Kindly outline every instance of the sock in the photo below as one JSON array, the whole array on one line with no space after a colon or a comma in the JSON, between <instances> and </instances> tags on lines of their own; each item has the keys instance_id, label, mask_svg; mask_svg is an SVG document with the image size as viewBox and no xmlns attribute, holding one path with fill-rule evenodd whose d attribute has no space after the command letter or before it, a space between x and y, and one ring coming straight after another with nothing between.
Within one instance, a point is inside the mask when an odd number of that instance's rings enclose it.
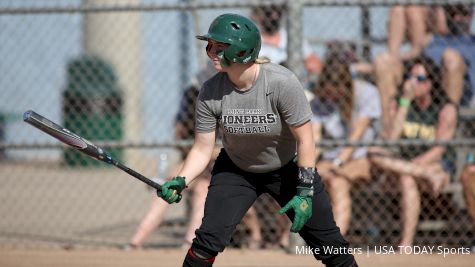
<instances>
[{"instance_id":1,"label":"sock","mask_svg":"<svg viewBox=\"0 0 475 267\"><path fill-rule=\"evenodd\" d=\"M214 264L215 257L218 253L214 254L209 253L204 250L192 246L188 251L183 264L183 267L210 267Z\"/></svg>"}]
</instances>

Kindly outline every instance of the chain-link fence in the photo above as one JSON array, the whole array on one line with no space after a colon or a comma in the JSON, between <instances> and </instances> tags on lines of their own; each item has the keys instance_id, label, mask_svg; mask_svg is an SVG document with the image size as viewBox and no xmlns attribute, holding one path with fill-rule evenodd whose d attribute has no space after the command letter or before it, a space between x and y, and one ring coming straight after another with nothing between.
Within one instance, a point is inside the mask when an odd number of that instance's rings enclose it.
<instances>
[{"instance_id":1,"label":"chain-link fence","mask_svg":"<svg viewBox=\"0 0 475 267\"><path fill-rule=\"evenodd\" d=\"M474 122L475 56L471 0L448 5L451 1L337 1L206 1L181 0L171 1L130 0L40 1L0 1L0 62L2 97L0 101L0 198L0 246L118 246L128 244L137 229L143 233L149 231L138 227L147 212L157 212L158 207L151 190L125 174L60 145L48 136L22 122L22 112L32 109L78 134L106 148L117 159L147 176L163 178L176 173L176 167L192 142L194 118L194 104L201 84L215 72L206 62L205 43L195 40L194 35L205 33L213 18L222 13L231 12L252 17L261 29L263 45L260 55L293 70L303 83L314 113L312 121L317 139L318 169L325 181L332 200L336 221L353 246L374 245L396 245L403 243L468 246L475 238L460 177L467 160L473 160L475 126ZM275 247L288 245L288 219L276 215L278 206L265 194L253 205L257 215L249 214L233 236L233 246ZM143 246L179 246L182 242L194 203L191 190L185 194L186 204L169 206L160 228L138 239Z\"/></svg>"}]
</instances>

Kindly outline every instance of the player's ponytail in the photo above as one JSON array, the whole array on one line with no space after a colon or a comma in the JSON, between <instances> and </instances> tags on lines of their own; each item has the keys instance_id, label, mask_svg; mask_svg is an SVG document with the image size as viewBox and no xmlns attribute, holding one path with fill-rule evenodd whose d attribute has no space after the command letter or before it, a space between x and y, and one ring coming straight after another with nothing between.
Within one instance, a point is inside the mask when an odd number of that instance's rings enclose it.
<instances>
[{"instance_id":1,"label":"player's ponytail","mask_svg":"<svg viewBox=\"0 0 475 267\"><path fill-rule=\"evenodd\" d=\"M261 57L256 58L255 63L260 64L265 64L271 62L271 60L269 58L264 56L259 56Z\"/></svg>"}]
</instances>

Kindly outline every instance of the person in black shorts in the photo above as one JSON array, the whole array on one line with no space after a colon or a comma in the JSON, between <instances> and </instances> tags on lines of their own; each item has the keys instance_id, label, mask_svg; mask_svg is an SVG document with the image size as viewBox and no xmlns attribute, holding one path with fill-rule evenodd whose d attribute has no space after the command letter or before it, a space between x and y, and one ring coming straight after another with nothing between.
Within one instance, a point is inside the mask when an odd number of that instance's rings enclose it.
<instances>
[{"instance_id":1,"label":"person in black shorts","mask_svg":"<svg viewBox=\"0 0 475 267\"><path fill-rule=\"evenodd\" d=\"M291 231L299 233L306 242L316 258L328 266L357 266L348 243L342 236L333 218L331 206L320 177L315 169L315 145L310 121L312 114L301 84L293 73L284 67L258 58L261 42L259 30L250 19L236 14L222 14L211 23L208 33L197 38L207 42L206 51L218 73L204 83L199 95L196 110L195 139L192 147L178 176L165 183L158 195L168 202L173 203L181 200L181 193L192 180L203 171L210 159L214 147L218 126L223 132L223 147L215 163L206 201L203 221L184 260L183 266L212 266L216 256L228 245L236 226L260 194L268 193L283 207L278 213L286 213L292 221Z\"/></svg>"}]
</instances>

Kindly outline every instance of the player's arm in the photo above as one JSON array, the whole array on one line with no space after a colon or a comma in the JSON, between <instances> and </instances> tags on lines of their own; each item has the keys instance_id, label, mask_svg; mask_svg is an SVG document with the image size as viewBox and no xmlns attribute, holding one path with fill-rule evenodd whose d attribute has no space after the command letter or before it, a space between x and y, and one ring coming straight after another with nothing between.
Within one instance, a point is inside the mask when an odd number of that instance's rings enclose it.
<instances>
[{"instance_id":1,"label":"player's arm","mask_svg":"<svg viewBox=\"0 0 475 267\"><path fill-rule=\"evenodd\" d=\"M205 133L196 132L194 143L192 147L185 160L184 164L182 168L179 172L178 176L184 177L187 185L194 179L204 171L213 156L213 152L215 148L216 131L217 130Z\"/></svg>"},{"instance_id":2,"label":"player's arm","mask_svg":"<svg viewBox=\"0 0 475 267\"><path fill-rule=\"evenodd\" d=\"M320 142L322 139L322 124L319 122L317 122L311 121L312 127L314 139L315 142ZM317 159L319 158L321 153L321 149L320 148L315 146L315 159Z\"/></svg>"},{"instance_id":3,"label":"player's arm","mask_svg":"<svg viewBox=\"0 0 475 267\"><path fill-rule=\"evenodd\" d=\"M280 215L291 209L295 212L293 223L292 221L291 232L299 232L312 215L312 200L314 192L314 183L319 177L315 170L315 145L313 135L311 122L308 121L299 126L290 128L293 135L297 141L298 171L298 177L296 194L283 208L279 210Z\"/></svg>"},{"instance_id":4,"label":"player's arm","mask_svg":"<svg viewBox=\"0 0 475 267\"><path fill-rule=\"evenodd\" d=\"M312 122L308 121L303 124L295 127L291 126L290 129L293 135L297 142L297 146L298 166L308 168L314 168L315 164L315 143L313 135Z\"/></svg>"},{"instance_id":5,"label":"player's arm","mask_svg":"<svg viewBox=\"0 0 475 267\"><path fill-rule=\"evenodd\" d=\"M181 193L189 183L205 170L212 156L215 142L216 131L213 131L204 133L197 132L195 135L195 141L185 160L184 164L178 175L166 182L162 186L161 191L157 191L157 195L169 203L179 202L181 199Z\"/></svg>"},{"instance_id":6,"label":"player's arm","mask_svg":"<svg viewBox=\"0 0 475 267\"><path fill-rule=\"evenodd\" d=\"M205 170L213 155L213 151L215 147L215 143L217 135L217 116L216 111L211 108L205 99L208 99L207 94L209 87L207 87L207 83L206 81L201 90L196 103L195 114L195 134L194 143L187 155L182 168L179 172L177 177L181 177L184 178L186 184L188 184Z\"/></svg>"}]
</instances>

